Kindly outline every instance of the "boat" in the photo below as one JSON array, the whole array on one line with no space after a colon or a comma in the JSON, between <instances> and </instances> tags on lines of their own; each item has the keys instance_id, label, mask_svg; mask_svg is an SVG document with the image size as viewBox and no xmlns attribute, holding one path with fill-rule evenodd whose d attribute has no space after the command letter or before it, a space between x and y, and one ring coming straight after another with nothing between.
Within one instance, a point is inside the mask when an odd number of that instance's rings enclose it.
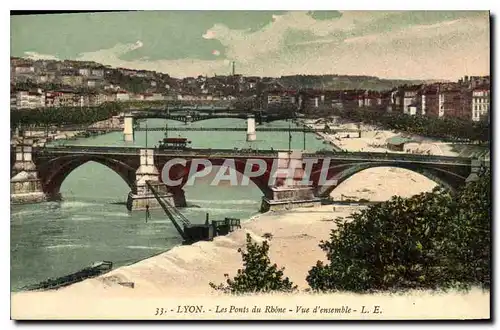
<instances>
[{"instance_id":1,"label":"boat","mask_svg":"<svg viewBox=\"0 0 500 330\"><path fill-rule=\"evenodd\" d=\"M98 276L108 272L112 269L112 261L101 261L95 263L76 272L68 275L53 279L50 279L40 283L33 285L27 286L23 288L24 291L43 290L49 290L56 289L70 285L84 280L90 278Z\"/></svg>"}]
</instances>

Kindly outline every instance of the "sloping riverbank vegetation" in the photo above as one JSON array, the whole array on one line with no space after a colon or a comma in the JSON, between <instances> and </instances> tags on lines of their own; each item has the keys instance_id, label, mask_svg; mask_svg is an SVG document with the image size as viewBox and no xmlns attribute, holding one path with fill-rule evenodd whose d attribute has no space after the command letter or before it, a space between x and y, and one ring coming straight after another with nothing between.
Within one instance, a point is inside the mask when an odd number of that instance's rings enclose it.
<instances>
[{"instance_id":1,"label":"sloping riverbank vegetation","mask_svg":"<svg viewBox=\"0 0 500 330\"><path fill-rule=\"evenodd\" d=\"M325 118L335 116L343 120L351 122L357 122L380 127L389 130L395 130L403 133L412 134L453 142L476 142L485 143L490 140L490 126L488 122L484 121L474 122L469 120L454 118L438 118L419 115L411 115L395 112L389 112L376 108L367 108L363 109L353 108L337 109L320 110L308 115L311 118Z\"/></svg>"},{"instance_id":2,"label":"sloping riverbank vegetation","mask_svg":"<svg viewBox=\"0 0 500 330\"><path fill-rule=\"evenodd\" d=\"M467 120L452 118L433 118L425 116L414 115L414 116L401 113L390 113L378 111L355 109L348 109L344 110L335 110L334 114L344 119L357 122L362 122L366 124L381 126L385 129L395 130L411 134L421 135L432 138L454 141L458 141L462 140L471 141L485 142L489 141L489 124L486 122L474 122Z\"/></svg>"},{"instance_id":3,"label":"sloping riverbank vegetation","mask_svg":"<svg viewBox=\"0 0 500 330\"><path fill-rule=\"evenodd\" d=\"M36 127L68 125L81 125L90 124L111 118L111 117L119 114L123 110L123 106L118 103L105 103L97 107L56 108L23 109L12 111L10 118L11 128L22 127Z\"/></svg>"},{"instance_id":4,"label":"sloping riverbank vegetation","mask_svg":"<svg viewBox=\"0 0 500 330\"><path fill-rule=\"evenodd\" d=\"M454 194L440 189L406 198L394 197L389 201L371 206L352 215L350 220L338 219L329 240L320 242L320 246L326 254L329 263L317 262L310 270L306 280L313 291L325 292L342 291L354 292L401 291L417 289L467 289L474 286L490 289L491 227L491 176L488 170L476 180ZM232 281L227 274L227 286L210 284L214 289L229 293L290 291L296 289L284 276L284 269L278 270L277 265L272 266L267 254L269 247L265 240L260 246L247 238L247 252L243 252L244 266Z\"/></svg>"}]
</instances>

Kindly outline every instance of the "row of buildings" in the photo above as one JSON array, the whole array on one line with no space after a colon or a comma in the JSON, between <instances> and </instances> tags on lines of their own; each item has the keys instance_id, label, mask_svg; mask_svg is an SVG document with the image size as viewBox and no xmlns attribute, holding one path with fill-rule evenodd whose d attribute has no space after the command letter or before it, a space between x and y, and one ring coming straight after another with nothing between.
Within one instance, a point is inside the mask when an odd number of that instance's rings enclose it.
<instances>
[{"instance_id":1,"label":"row of buildings","mask_svg":"<svg viewBox=\"0 0 500 330\"><path fill-rule=\"evenodd\" d=\"M269 84L255 100L255 107L280 110L287 109L297 109L305 112L328 111L328 109L351 109L355 108L380 109L390 112L398 112L410 115L422 115L440 118L445 117L451 117L479 121L487 117L490 110L490 87L489 80L485 77L466 78L456 83L438 83L426 85L408 86L402 86L388 91L346 90L341 91L305 90L289 90L278 84ZM205 93L200 94L192 93L132 93L121 89L111 88L97 92L79 91L70 89L62 90L49 90L45 91L40 88L25 90L16 90L14 86L11 95L11 109L54 107L92 107L108 102L147 101L172 101L176 100L191 101L202 101L235 100L234 96L222 96ZM476 83L480 79L481 83Z\"/></svg>"},{"instance_id":2,"label":"row of buildings","mask_svg":"<svg viewBox=\"0 0 500 330\"><path fill-rule=\"evenodd\" d=\"M133 93L123 90L108 90L101 92L93 92L95 93L83 92L69 89L59 90L44 90L40 88L34 88L26 90L17 90L11 91L10 104L12 110L23 109L32 109L48 107L93 107L98 106L106 102L152 101L208 101L231 100L236 99L230 96L226 97L222 97L210 95L174 94L148 93Z\"/></svg>"},{"instance_id":3,"label":"row of buildings","mask_svg":"<svg viewBox=\"0 0 500 330\"><path fill-rule=\"evenodd\" d=\"M11 83L16 84L30 82L34 84L57 84L74 87L89 87L91 88L103 86L105 82L104 78L105 74L105 67L93 62L65 61L49 61L47 60L33 61L21 58L11 58Z\"/></svg>"},{"instance_id":4,"label":"row of buildings","mask_svg":"<svg viewBox=\"0 0 500 330\"><path fill-rule=\"evenodd\" d=\"M350 90L335 91L317 90L290 90L276 84L262 94L262 102L267 109L292 108L300 109L306 112L314 112L319 110L365 108L375 108L384 110L388 112L398 112L410 115L422 115L441 118L446 117L459 118L477 121L487 118L490 110L490 76L472 77L466 76L457 82L451 83L438 83L409 86L401 86L388 91Z\"/></svg>"},{"instance_id":5,"label":"row of buildings","mask_svg":"<svg viewBox=\"0 0 500 330\"><path fill-rule=\"evenodd\" d=\"M193 97L207 95L215 97L226 97L231 96L235 97L243 95L247 96L254 95L257 91L259 82L268 80L272 78L248 77L236 74L228 75L217 75L213 77L202 76L177 79L163 73L145 70L136 70L124 68L115 68L94 62L74 61L34 60L11 57L11 84L19 84L28 83L42 87L48 84L55 84L67 88L85 88L99 91L111 89L116 86L134 93L159 93L166 94L173 93Z\"/></svg>"},{"instance_id":6,"label":"row of buildings","mask_svg":"<svg viewBox=\"0 0 500 330\"><path fill-rule=\"evenodd\" d=\"M121 68L114 68L93 62L73 61L32 60L20 58L11 58L11 105L12 109L51 107L80 107L97 106L105 102L126 101L162 101L177 100L200 101L243 99L254 99L254 107L272 109L299 109L305 112L312 112L320 110L356 108L376 108L391 112L399 112L411 115L423 115L437 117L455 117L478 121L486 117L490 109L490 76L465 77L454 83L438 83L396 87L385 91L363 90L318 90L298 87L294 89L283 86L279 79L266 77L249 77L236 74L224 75L189 77L177 79L165 74L152 71Z\"/></svg>"}]
</instances>

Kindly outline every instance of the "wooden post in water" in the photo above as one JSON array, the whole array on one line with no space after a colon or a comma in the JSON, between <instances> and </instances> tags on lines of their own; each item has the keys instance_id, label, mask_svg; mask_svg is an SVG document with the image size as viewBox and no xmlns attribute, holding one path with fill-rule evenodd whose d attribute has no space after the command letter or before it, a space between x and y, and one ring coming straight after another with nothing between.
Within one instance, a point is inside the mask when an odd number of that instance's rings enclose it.
<instances>
[{"instance_id":1,"label":"wooden post in water","mask_svg":"<svg viewBox=\"0 0 500 330\"><path fill-rule=\"evenodd\" d=\"M304 123L303 130L303 149L305 152L306 148L306 126Z\"/></svg>"}]
</instances>

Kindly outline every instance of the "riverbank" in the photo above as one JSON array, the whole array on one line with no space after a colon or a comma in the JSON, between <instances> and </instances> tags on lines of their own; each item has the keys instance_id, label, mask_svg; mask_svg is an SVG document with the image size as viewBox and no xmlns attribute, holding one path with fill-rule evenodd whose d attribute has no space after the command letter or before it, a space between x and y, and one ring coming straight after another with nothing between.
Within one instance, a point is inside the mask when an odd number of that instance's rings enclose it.
<instances>
[{"instance_id":1,"label":"riverbank","mask_svg":"<svg viewBox=\"0 0 500 330\"><path fill-rule=\"evenodd\" d=\"M369 152L410 153L415 153L429 155L449 156L468 157L472 154L482 154L487 148L478 145L456 144L444 142L436 139L421 136L402 134L399 132L387 130L371 125L359 124L359 128L363 132L360 139L356 133L350 134L340 132L335 134L321 133L315 133L320 137L332 145L334 145L341 150L356 152L358 151ZM331 119L307 119L303 120L303 124L310 128L317 129L322 129L327 125L332 129L358 129L358 124L341 120L337 118ZM395 136L407 136L415 142L406 143L403 151L396 151L388 149L386 144L389 139Z\"/></svg>"},{"instance_id":2,"label":"riverbank","mask_svg":"<svg viewBox=\"0 0 500 330\"><path fill-rule=\"evenodd\" d=\"M73 130L61 131L59 130L47 132L46 130L29 130L24 132L24 138L31 138L35 141L34 146L43 146L47 143L55 141L62 141L75 140L81 138L88 138L89 134L87 131L77 130ZM102 129L102 131L95 131L90 134L94 135L108 134L106 130L110 129L123 128L123 124L118 117L113 117L102 121L96 122L87 127L97 129ZM15 137L11 139L11 144L16 144L19 138Z\"/></svg>"},{"instance_id":3,"label":"riverbank","mask_svg":"<svg viewBox=\"0 0 500 330\"><path fill-rule=\"evenodd\" d=\"M358 208L346 206L334 206L324 206L316 208L306 208L285 212L260 214L243 223L243 228L224 237L218 237L212 242L200 242L190 246L177 246L168 251L128 266L120 267L98 278L90 279L56 291L44 292L21 292L12 294L12 302L13 310L23 310L20 306L32 306L42 301L47 314L52 309L52 315L60 317L75 315L78 311L66 309L63 305L77 297L88 302L85 309L91 314L92 301L107 301L127 299L185 299L218 295L209 287L209 282L220 283L224 282L224 274L235 275L237 270L242 267L242 261L237 249L245 246L245 233L250 233L255 240L261 241L264 234L271 234L270 247L270 259L281 267L285 267L285 274L302 289L308 288L305 279L309 270L317 260L325 260L325 253L317 246L321 240L328 239L331 230L335 226L332 220L338 217L346 217ZM377 168L364 171L348 179L330 195L335 199L340 199L341 195L347 196L352 195L379 201L386 200L396 194L404 197L431 190L436 185L429 180L422 180L420 175L406 170L391 168ZM119 282L134 282L134 289L123 286ZM114 312L108 309L110 315L122 315L120 311Z\"/></svg>"},{"instance_id":4,"label":"riverbank","mask_svg":"<svg viewBox=\"0 0 500 330\"><path fill-rule=\"evenodd\" d=\"M325 254L318 246L320 239L327 239L334 224L331 220L338 216L348 216L355 209L344 207L324 206L320 208L294 210L289 213L274 213L262 214L244 223L242 229L225 237L220 237L212 242L202 242L189 246L179 246L128 266L120 267L101 277L89 280L53 292L21 292L12 294L12 317L69 318L155 318L156 308L162 307L175 309L182 304L204 304L208 306L248 306L268 304L295 308L292 304L303 305L340 306L344 303L360 306L378 304L384 308L383 317L400 316L419 318L423 315L438 317L457 317L469 315L476 317L485 317L489 310L489 294L475 290L465 295L454 293L443 295L416 292L401 298L376 295L354 297L348 294L312 296L302 293L292 297L281 295L275 299L268 296L256 296L240 298L221 297L209 287L208 282L223 283L226 272L232 277L242 265L241 257L237 249L245 246L245 233L249 233L258 241L267 233L272 234L270 257L280 267L285 267L285 274L302 289L308 288L305 278L309 269L319 260L324 260ZM147 242L141 245L158 247L158 251L167 249L165 243L169 237L168 226L157 227L161 221L169 222L163 218L159 221L152 221L143 226L136 225L144 218L127 218L122 222L114 222L122 213L103 208L99 212L98 218L114 225L108 233L100 222L92 222L91 216L82 213L70 218L67 223L76 224L90 223L96 231L84 231L84 225L79 225L74 232L88 240L97 237L94 242L83 242L96 248L90 252L84 249L85 254L97 259L91 261L107 260L110 245L129 257L132 250L112 240L116 236L129 242L138 237L145 237ZM378 201L387 199L394 195L405 197L430 190L436 185L418 174L402 169L382 167L363 171L348 179L331 193L334 199L340 199L341 195ZM292 314L285 317L362 318L359 314L326 314L322 315L304 314ZM251 318L255 317L282 318L280 314L221 314L217 317ZM57 267L63 259L59 255L40 261L39 266ZM213 312L198 315L188 314L175 314L177 318L214 318ZM39 214L44 221L39 237L51 237L43 231L56 221L47 221L46 214ZM106 191L106 196L120 193L115 181L106 181L105 186L116 188L117 192ZM88 171L74 187L82 185L94 171ZM68 246L68 242L54 242L49 247L55 252L54 246ZM134 283L134 288L123 286L120 282ZM213 190L208 190L199 196L214 195ZM93 188L90 193L94 197L101 192ZM66 261L71 262L75 255L72 251ZM231 199L241 199L232 190ZM99 240L107 242L102 247L95 243ZM86 209L96 208L95 204L87 204ZM235 204L234 209L226 212L236 212L239 204ZM358 138L344 139L348 144ZM448 306L444 316L442 306ZM167 315L160 318L172 318L171 313ZM33 254L40 259L37 249ZM160 232L161 239L153 237ZM125 227L132 223L136 228ZM107 180L108 176L103 176L100 180Z\"/></svg>"},{"instance_id":5,"label":"riverbank","mask_svg":"<svg viewBox=\"0 0 500 330\"><path fill-rule=\"evenodd\" d=\"M243 266L241 257L237 250L245 246L245 237L248 232L255 241L264 241L263 235L271 236L269 257L280 267L285 267L284 274L302 290L308 287L305 279L310 268L319 260L326 261L325 253L318 246L320 240L328 239L330 232L335 226L333 219L337 217L348 217L355 208L336 206L335 213L330 205L312 209L297 209L292 212L263 214L245 223L242 229L223 237L218 237L211 242L199 242L190 246L179 246L168 251L129 266L121 267L97 278L87 280L56 291L40 292L24 292L12 294L12 317L16 319L29 318L54 318L58 319L85 318L154 319L194 318L199 319L228 318L259 319L274 318L306 319L319 318L323 319L398 318L489 318L489 293L476 289L466 293L449 292L445 294L422 291L415 291L405 294L392 294L358 295L346 293L314 295L303 292L293 295L254 295L239 297L224 296L210 288L209 282L224 283L224 274L235 275L237 270ZM340 308L344 305L352 311L348 313L304 313L288 312L300 305L311 310L317 306L324 308ZM187 314L176 312L181 305L203 306L204 312L197 314ZM227 312L233 306L241 310L261 305L262 313ZM368 315L361 314L362 305L372 310L378 305L383 314L377 315L372 313ZM285 309L285 313L264 313L266 306ZM133 288L120 285L121 282L135 283ZM165 315L157 315L157 308L164 308ZM223 308L229 308L225 312L215 313Z\"/></svg>"}]
</instances>

